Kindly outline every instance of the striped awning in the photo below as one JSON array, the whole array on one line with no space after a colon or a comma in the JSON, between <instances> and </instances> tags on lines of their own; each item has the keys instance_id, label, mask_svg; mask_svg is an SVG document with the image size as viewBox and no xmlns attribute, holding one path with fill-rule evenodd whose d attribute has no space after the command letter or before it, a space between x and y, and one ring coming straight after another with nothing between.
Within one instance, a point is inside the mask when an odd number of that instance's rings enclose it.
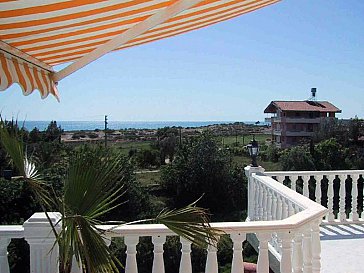
<instances>
[{"instance_id":1,"label":"striped awning","mask_svg":"<svg viewBox=\"0 0 364 273\"><path fill-rule=\"evenodd\" d=\"M25 95L31 93L34 89L38 89L44 98L50 93L57 96L56 82L112 50L118 50L169 37L200 28L238 16L277 2L281 0L106 0L10 0L2 0L0 4L0 92L16 81L20 84ZM53 71L52 67L63 63L71 63L67 67L57 72Z\"/></svg>"}]
</instances>

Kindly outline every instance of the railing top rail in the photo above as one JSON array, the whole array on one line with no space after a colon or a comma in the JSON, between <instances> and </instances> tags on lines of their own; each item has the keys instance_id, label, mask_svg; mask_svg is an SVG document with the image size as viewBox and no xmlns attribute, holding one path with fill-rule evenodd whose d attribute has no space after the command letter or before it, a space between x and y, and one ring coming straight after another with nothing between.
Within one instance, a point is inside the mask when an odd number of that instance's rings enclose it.
<instances>
[{"instance_id":1,"label":"railing top rail","mask_svg":"<svg viewBox=\"0 0 364 273\"><path fill-rule=\"evenodd\" d=\"M281 171L265 172L264 174L268 176L289 176L293 175L300 176L305 176L324 175L348 175L353 174L360 175L360 174L364 175L364 170L336 170L332 171Z\"/></svg>"},{"instance_id":2,"label":"railing top rail","mask_svg":"<svg viewBox=\"0 0 364 273\"><path fill-rule=\"evenodd\" d=\"M234 222L223 222L211 223L211 227L218 229L227 234L238 233L254 233L258 232L262 233L283 232L300 229L304 225L308 223L322 218L326 213L326 208L321 209L316 211L312 210L305 210L283 220L269 221ZM155 236L159 235L172 236L177 235L163 224L138 224L136 225L126 225L122 226L102 225L97 226L98 229L105 231L105 235L109 237L121 237L129 235L146 236Z\"/></svg>"},{"instance_id":3,"label":"railing top rail","mask_svg":"<svg viewBox=\"0 0 364 273\"><path fill-rule=\"evenodd\" d=\"M23 238L24 236L24 229L22 225L1 225L0 228L0 238Z\"/></svg>"}]
</instances>

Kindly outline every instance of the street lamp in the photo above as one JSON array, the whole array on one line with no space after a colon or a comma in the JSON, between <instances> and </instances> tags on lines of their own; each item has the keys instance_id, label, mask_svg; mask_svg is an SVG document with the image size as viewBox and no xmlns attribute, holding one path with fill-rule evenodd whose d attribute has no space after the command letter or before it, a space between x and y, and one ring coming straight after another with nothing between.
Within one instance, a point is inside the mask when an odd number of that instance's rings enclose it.
<instances>
[{"instance_id":1,"label":"street lamp","mask_svg":"<svg viewBox=\"0 0 364 273\"><path fill-rule=\"evenodd\" d=\"M254 167L258 167L256 160L257 156L259 152L259 147L258 143L255 139L255 137L253 134L253 140L247 146L248 151L250 156L251 156L252 160L251 166Z\"/></svg>"}]
</instances>

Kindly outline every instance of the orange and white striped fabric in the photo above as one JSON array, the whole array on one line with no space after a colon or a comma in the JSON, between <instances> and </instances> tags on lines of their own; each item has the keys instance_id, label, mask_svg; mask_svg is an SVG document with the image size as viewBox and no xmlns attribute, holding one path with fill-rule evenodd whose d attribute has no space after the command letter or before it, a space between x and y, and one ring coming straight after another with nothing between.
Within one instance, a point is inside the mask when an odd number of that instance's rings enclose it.
<instances>
[{"instance_id":1,"label":"orange and white striped fabric","mask_svg":"<svg viewBox=\"0 0 364 273\"><path fill-rule=\"evenodd\" d=\"M191 0L64 0L0 0L0 41L47 66L52 66L69 62L74 62L127 31L134 28L152 16L162 12L169 7L178 3ZM241 15L280 1L281 0L200 0L195 4L175 14L161 23L151 27L139 35L112 49L117 50L150 42L200 28ZM14 64L20 59L9 56L15 53L5 49L0 45L2 66L0 90L13 81L18 82L28 94L32 88L39 89L44 98L48 93L57 94L54 84L50 84L48 80L40 80L53 74L49 71L40 72L39 66L27 65L20 61L18 65ZM27 80L21 80L20 71ZM14 76L9 78L9 73Z\"/></svg>"}]
</instances>

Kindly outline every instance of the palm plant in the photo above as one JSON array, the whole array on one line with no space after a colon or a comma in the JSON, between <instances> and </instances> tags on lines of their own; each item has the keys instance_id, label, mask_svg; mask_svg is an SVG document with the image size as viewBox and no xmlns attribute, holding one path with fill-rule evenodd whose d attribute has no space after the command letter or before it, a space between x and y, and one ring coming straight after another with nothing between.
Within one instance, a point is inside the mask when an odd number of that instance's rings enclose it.
<instances>
[{"instance_id":1,"label":"palm plant","mask_svg":"<svg viewBox=\"0 0 364 273\"><path fill-rule=\"evenodd\" d=\"M34 162L26 155L25 145L20 141L18 136L10 134L1 119L0 124L0 141L20 174L18 178L26 181L46 214L49 207L55 207L61 214L61 231L57 230L50 221L59 247L60 273L67 273L71 271L73 258L75 258L81 268L92 273L105 272L118 272L117 265L121 263L114 257L105 243L102 232L97 229L97 225L103 224L99 219L108 212L120 206L119 198L125 191L123 187L124 178L122 170L123 155L114 155L107 151L101 149L87 150L83 149L77 150L71 159L64 183L64 195L58 196L46 186ZM206 210L195 206L195 202L181 209L169 210L163 210L159 215L152 219L139 220L131 223L118 222L122 225L145 222L162 223L177 234L200 246L206 246L206 244L216 244L220 231L212 228L209 224L209 218Z\"/></svg>"}]
</instances>

